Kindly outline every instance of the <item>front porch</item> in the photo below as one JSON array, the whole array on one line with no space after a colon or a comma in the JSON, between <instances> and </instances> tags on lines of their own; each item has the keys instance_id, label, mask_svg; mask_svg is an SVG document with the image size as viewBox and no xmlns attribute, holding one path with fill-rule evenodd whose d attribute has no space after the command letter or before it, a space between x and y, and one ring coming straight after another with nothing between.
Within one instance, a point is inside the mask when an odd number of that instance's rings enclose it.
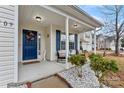
<instances>
[{"instance_id":1,"label":"front porch","mask_svg":"<svg viewBox=\"0 0 124 93\"><path fill-rule=\"evenodd\" d=\"M65 64L61 63L46 61L42 62L39 62L31 64L25 64L19 63L19 82L31 81L35 81L35 80L43 78L57 73L64 70L65 68Z\"/></svg>"},{"instance_id":2,"label":"front porch","mask_svg":"<svg viewBox=\"0 0 124 93\"><path fill-rule=\"evenodd\" d=\"M73 12L76 12L76 9L72 9L75 7L73 6L46 6L19 6L19 32L18 36L19 38L18 47L19 59L18 57L19 65L18 63L19 68L18 75L19 82L30 81L34 81L41 78L57 73L65 69L67 69L71 67L70 63L68 63L68 59L70 52L70 50L80 50L80 33L82 33L93 30L94 30L95 33L95 28L100 26L94 22L91 22L91 20L88 20L90 24L84 21L82 21L82 17L87 18L85 19L89 18L85 16L82 16L82 13L79 17L80 12L75 13L72 16ZM55 60L57 60L57 54L58 50L64 50L65 52L65 56L64 65L63 62L59 63ZM63 7L65 7L68 9L63 10ZM34 62L31 65L30 62ZM68 15L66 14L69 13ZM92 24L94 25L89 25Z\"/></svg>"}]
</instances>

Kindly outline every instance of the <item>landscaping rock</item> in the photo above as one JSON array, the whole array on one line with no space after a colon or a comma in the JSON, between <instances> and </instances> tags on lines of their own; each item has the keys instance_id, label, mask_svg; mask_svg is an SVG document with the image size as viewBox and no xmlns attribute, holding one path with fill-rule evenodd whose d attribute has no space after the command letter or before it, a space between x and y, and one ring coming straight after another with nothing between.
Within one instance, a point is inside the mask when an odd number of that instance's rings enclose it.
<instances>
[{"instance_id":1,"label":"landscaping rock","mask_svg":"<svg viewBox=\"0 0 124 93\"><path fill-rule=\"evenodd\" d=\"M78 77L77 73L76 72L76 68L74 67L65 71L58 73L58 75L65 79L72 87L77 88L99 88L100 86L98 79L95 75L94 71L92 69L91 71L90 64L91 63L89 63L85 64L82 68L82 77Z\"/></svg>"}]
</instances>

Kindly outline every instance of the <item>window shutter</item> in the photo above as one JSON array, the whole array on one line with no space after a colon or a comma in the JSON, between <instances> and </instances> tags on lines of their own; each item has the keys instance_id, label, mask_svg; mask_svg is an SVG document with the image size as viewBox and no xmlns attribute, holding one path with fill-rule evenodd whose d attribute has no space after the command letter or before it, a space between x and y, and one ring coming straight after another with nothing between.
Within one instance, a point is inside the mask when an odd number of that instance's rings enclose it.
<instances>
[{"instance_id":1,"label":"window shutter","mask_svg":"<svg viewBox=\"0 0 124 93\"><path fill-rule=\"evenodd\" d=\"M61 38L61 32L62 31L56 30L56 51L60 50L60 46Z\"/></svg>"},{"instance_id":2,"label":"window shutter","mask_svg":"<svg viewBox=\"0 0 124 93\"><path fill-rule=\"evenodd\" d=\"M78 50L78 36L79 35L75 34L75 49Z\"/></svg>"}]
</instances>

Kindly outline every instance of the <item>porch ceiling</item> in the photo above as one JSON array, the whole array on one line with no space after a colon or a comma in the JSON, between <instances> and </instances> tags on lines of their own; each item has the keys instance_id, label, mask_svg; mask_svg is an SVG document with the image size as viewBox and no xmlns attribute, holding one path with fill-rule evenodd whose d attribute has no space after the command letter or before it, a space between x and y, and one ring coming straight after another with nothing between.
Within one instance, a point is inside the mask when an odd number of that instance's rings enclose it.
<instances>
[{"instance_id":1,"label":"porch ceiling","mask_svg":"<svg viewBox=\"0 0 124 93\"><path fill-rule=\"evenodd\" d=\"M25 23L30 24L28 23L34 24L34 23L40 26L42 26L46 27L50 25L51 24L58 25L62 27L66 26L65 25L65 17L51 11L40 6L34 5L23 5L19 6L19 23L21 24ZM92 30L92 29L81 24L75 21L70 19L69 22L69 27L70 31L77 31L78 33L84 31L88 31ZM36 16L41 16L43 20L41 21L43 22L38 22L33 18ZM77 24L78 25L77 28L74 28L74 24Z\"/></svg>"},{"instance_id":2,"label":"porch ceiling","mask_svg":"<svg viewBox=\"0 0 124 93\"><path fill-rule=\"evenodd\" d=\"M29 23L35 23L39 25L46 26L48 26L50 24L65 25L63 24L64 22L64 17L51 12L45 9L40 7L41 6L33 5L22 5L20 6L19 7L19 22L22 23L26 23L24 22ZM38 22L33 18L36 16L41 16L42 18L42 22Z\"/></svg>"}]
</instances>

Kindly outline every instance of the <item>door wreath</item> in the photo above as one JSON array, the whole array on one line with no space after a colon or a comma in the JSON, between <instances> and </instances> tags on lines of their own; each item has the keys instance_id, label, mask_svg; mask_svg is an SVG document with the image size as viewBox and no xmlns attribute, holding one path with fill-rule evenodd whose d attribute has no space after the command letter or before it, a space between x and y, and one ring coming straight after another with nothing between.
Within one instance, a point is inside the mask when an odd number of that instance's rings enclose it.
<instances>
[{"instance_id":1,"label":"door wreath","mask_svg":"<svg viewBox=\"0 0 124 93\"><path fill-rule=\"evenodd\" d=\"M31 31L29 32L27 32L26 37L27 40L30 41L34 40L35 38L35 36L33 32Z\"/></svg>"}]
</instances>

